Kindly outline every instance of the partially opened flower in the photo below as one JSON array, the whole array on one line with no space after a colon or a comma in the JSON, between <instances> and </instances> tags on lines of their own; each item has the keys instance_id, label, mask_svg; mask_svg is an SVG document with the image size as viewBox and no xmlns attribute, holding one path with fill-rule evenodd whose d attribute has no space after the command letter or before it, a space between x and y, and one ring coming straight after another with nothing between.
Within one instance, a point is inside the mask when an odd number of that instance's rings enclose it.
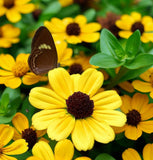
<instances>
[{"instance_id":1,"label":"partially opened flower","mask_svg":"<svg viewBox=\"0 0 153 160\"><path fill-rule=\"evenodd\" d=\"M38 76L31 72L29 72L29 66L27 61L28 61L29 54L20 53L16 58L16 62L15 59L9 54L1 54L0 57L0 64L2 69L0 69L0 84L4 84L4 85L13 89L18 88L22 83L26 85L31 85L36 83L40 81L47 81L47 77L41 76L38 75Z\"/></svg>"},{"instance_id":2,"label":"partially opened flower","mask_svg":"<svg viewBox=\"0 0 153 160\"><path fill-rule=\"evenodd\" d=\"M122 156L123 160L142 160L139 154L135 149L129 148L125 150L122 154ZM153 148L153 144L147 144L143 149L143 160L152 160L152 154Z\"/></svg>"},{"instance_id":3,"label":"partially opened flower","mask_svg":"<svg viewBox=\"0 0 153 160\"><path fill-rule=\"evenodd\" d=\"M119 127L114 128L116 133L124 132L125 130L125 136L129 139L133 140L137 140L142 134L142 132L148 133L152 133L153 131L153 120L148 120L153 117L153 103L147 104L149 103L149 99L147 95L137 93L131 98L130 96L126 95L122 96L122 101L123 103L121 107L121 111L122 111L126 114L127 118L127 120L126 124L122 127L117 128Z\"/></svg>"},{"instance_id":4,"label":"partially opened flower","mask_svg":"<svg viewBox=\"0 0 153 160\"><path fill-rule=\"evenodd\" d=\"M134 80L132 83L133 87L137 90L144 93L150 92L150 97L153 98L153 67L149 69L145 72L140 75L140 78L143 80Z\"/></svg>"},{"instance_id":5,"label":"partially opened flower","mask_svg":"<svg viewBox=\"0 0 153 160\"><path fill-rule=\"evenodd\" d=\"M40 136L41 138L45 133L46 135L46 130L39 130L39 131L34 128L33 126L29 126L29 123L27 117L23 114L19 112L17 112L14 117L13 116L12 122L14 126L14 135L13 139L15 140L20 139L25 139L28 144L29 149L31 149L37 142L39 138L40 140Z\"/></svg>"},{"instance_id":6,"label":"partially opened flower","mask_svg":"<svg viewBox=\"0 0 153 160\"><path fill-rule=\"evenodd\" d=\"M12 44L17 43L20 41L19 37L20 33L20 29L12 26L11 24L6 24L2 26L0 26L0 47L4 48L8 48L12 46Z\"/></svg>"},{"instance_id":7,"label":"partially opened flower","mask_svg":"<svg viewBox=\"0 0 153 160\"><path fill-rule=\"evenodd\" d=\"M36 144L35 145L32 150L33 156L30 157L26 160L72 160L74 152L74 147L71 141L67 139L63 139L65 140L62 140L58 142L57 143L54 150L54 154L51 148L48 143L41 141ZM91 160L90 158L86 157L80 157L78 158L74 159L76 160Z\"/></svg>"},{"instance_id":8,"label":"partially opened flower","mask_svg":"<svg viewBox=\"0 0 153 160\"><path fill-rule=\"evenodd\" d=\"M132 34L134 32L137 30L139 30L141 34L141 41L145 43L150 42L148 41L152 41L153 43L153 32L152 34L153 28L153 21L152 17L148 16L144 16L142 17L140 13L136 12L132 12L131 15L127 15L127 14L121 16L121 19L116 21L116 23L117 27L121 29L123 31L119 31L119 36L123 38L129 38Z\"/></svg>"},{"instance_id":9,"label":"partially opened flower","mask_svg":"<svg viewBox=\"0 0 153 160\"><path fill-rule=\"evenodd\" d=\"M8 125L0 124L0 159L3 160L17 160L16 158L9 156L12 155L16 155L21 154L27 151L28 149L27 144L24 139L17 140L12 143L8 145L7 145L12 139L14 134L14 130L13 127L12 127Z\"/></svg>"},{"instance_id":10,"label":"partially opened flower","mask_svg":"<svg viewBox=\"0 0 153 160\"><path fill-rule=\"evenodd\" d=\"M21 13L24 14L30 13L35 9L35 5L31 3L27 3L32 0L1 0L0 3L0 16L6 15L7 19L11 22L15 23L21 20Z\"/></svg>"},{"instance_id":11,"label":"partially opened flower","mask_svg":"<svg viewBox=\"0 0 153 160\"><path fill-rule=\"evenodd\" d=\"M83 41L86 42L90 43L95 42L100 39L100 33L96 32L99 31L101 29L101 25L95 22L94 22L87 24L87 20L85 16L81 15L78 15L78 16L73 19L74 18L68 17L61 20L57 18L52 18L51 21L45 21L44 24L50 31L55 39L60 40L65 40L69 43L75 44L83 42Z\"/></svg>"},{"instance_id":12,"label":"partially opened flower","mask_svg":"<svg viewBox=\"0 0 153 160\"><path fill-rule=\"evenodd\" d=\"M114 140L115 135L113 129L109 126L123 126L126 121L126 116L119 111L115 110L120 107L122 102L120 97L114 90L99 92L97 93L103 82L103 76L101 72L96 70L97 69L90 68L85 71L81 74L76 74L70 75L65 69L61 68L57 68L52 70L48 72L49 82L52 89L42 87L38 87L34 88L30 91L29 98L30 103L35 107L43 110L33 115L32 119L32 123L37 130L47 129L47 133L50 138L57 141L67 138L71 133L72 140L75 146L79 150L83 150L85 151L92 148L94 144L94 140L103 143L107 143Z\"/></svg>"}]
</instances>

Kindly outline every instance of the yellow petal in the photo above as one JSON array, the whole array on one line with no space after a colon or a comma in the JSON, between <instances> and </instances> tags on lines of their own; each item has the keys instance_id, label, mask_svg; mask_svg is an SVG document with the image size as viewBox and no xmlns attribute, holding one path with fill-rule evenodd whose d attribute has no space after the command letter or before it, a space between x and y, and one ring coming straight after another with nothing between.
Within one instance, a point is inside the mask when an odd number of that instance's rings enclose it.
<instances>
[{"instance_id":1,"label":"yellow petal","mask_svg":"<svg viewBox=\"0 0 153 160\"><path fill-rule=\"evenodd\" d=\"M121 97L122 101L121 111L125 113L128 113L130 109L131 111L132 109L132 105L131 104L132 98L130 96L126 95L125 95Z\"/></svg>"},{"instance_id":2,"label":"yellow petal","mask_svg":"<svg viewBox=\"0 0 153 160\"><path fill-rule=\"evenodd\" d=\"M39 141L39 142L35 144L32 150L33 155L40 158L42 160L54 160L54 157L53 152L51 148L48 143L43 141Z\"/></svg>"},{"instance_id":3,"label":"yellow petal","mask_svg":"<svg viewBox=\"0 0 153 160\"><path fill-rule=\"evenodd\" d=\"M85 42L90 43L92 43L98 41L100 37L100 33L96 32L94 33L81 33L80 35L80 39Z\"/></svg>"},{"instance_id":4,"label":"yellow petal","mask_svg":"<svg viewBox=\"0 0 153 160\"><path fill-rule=\"evenodd\" d=\"M74 160L92 160L90 158L86 157L79 157Z\"/></svg>"},{"instance_id":5,"label":"yellow petal","mask_svg":"<svg viewBox=\"0 0 153 160\"><path fill-rule=\"evenodd\" d=\"M116 109L120 107L122 103L120 96L118 95L116 91L112 90L108 90L110 91L104 91L97 94L90 99L94 101L94 107L95 105L94 109L96 110L107 109Z\"/></svg>"},{"instance_id":6,"label":"yellow petal","mask_svg":"<svg viewBox=\"0 0 153 160\"><path fill-rule=\"evenodd\" d=\"M143 82L139 80L136 80L132 82L132 84L136 90L140 91L146 93L144 92L149 92L153 90L152 84L147 82Z\"/></svg>"},{"instance_id":7,"label":"yellow petal","mask_svg":"<svg viewBox=\"0 0 153 160\"><path fill-rule=\"evenodd\" d=\"M9 9L11 10L7 10L6 15L7 18L10 22L15 23L21 20L21 15L18 11L14 9Z\"/></svg>"},{"instance_id":8,"label":"yellow petal","mask_svg":"<svg viewBox=\"0 0 153 160\"><path fill-rule=\"evenodd\" d=\"M20 35L20 31L21 32L19 28L15 27L14 28L11 24L7 24L3 26L2 25L2 29L4 36L4 37L8 38L6 39L11 41L11 38L14 38Z\"/></svg>"},{"instance_id":9,"label":"yellow petal","mask_svg":"<svg viewBox=\"0 0 153 160\"><path fill-rule=\"evenodd\" d=\"M81 26L87 23L87 21L86 17L82 15L77 15L79 16L76 16L74 20L76 24L77 22L79 25L80 26Z\"/></svg>"},{"instance_id":10,"label":"yellow petal","mask_svg":"<svg viewBox=\"0 0 153 160\"><path fill-rule=\"evenodd\" d=\"M53 121L50 121L47 131L48 136L53 140L59 141L60 140L67 138L69 136L73 129L75 124L75 118L74 118L70 115L68 114L63 117L57 117L53 119L51 120Z\"/></svg>"},{"instance_id":11,"label":"yellow petal","mask_svg":"<svg viewBox=\"0 0 153 160\"><path fill-rule=\"evenodd\" d=\"M58 118L56 117L61 117L65 116L66 112L66 111L67 110L63 109L58 110L60 109L55 109L53 110L43 110L39 112L37 112L37 113L33 115L32 119L32 123L34 127L35 128L39 130L42 130L47 128L52 120L53 119Z\"/></svg>"},{"instance_id":12,"label":"yellow petal","mask_svg":"<svg viewBox=\"0 0 153 160\"><path fill-rule=\"evenodd\" d=\"M74 148L72 142L70 140L66 139L59 141L56 145L54 150L55 154L55 159L58 160L71 160L73 157L74 152Z\"/></svg>"},{"instance_id":13,"label":"yellow petal","mask_svg":"<svg viewBox=\"0 0 153 160\"><path fill-rule=\"evenodd\" d=\"M149 144L145 145L145 146L143 150L143 159L146 160L153 160L152 154L153 152L153 144Z\"/></svg>"},{"instance_id":14,"label":"yellow petal","mask_svg":"<svg viewBox=\"0 0 153 160\"><path fill-rule=\"evenodd\" d=\"M12 127L8 125L0 124L0 134L1 132L0 136L0 140L1 144L0 142L0 148L1 148L10 142L10 141L13 137L14 133L14 131L13 127Z\"/></svg>"},{"instance_id":15,"label":"yellow petal","mask_svg":"<svg viewBox=\"0 0 153 160\"><path fill-rule=\"evenodd\" d=\"M152 17L148 16L143 16L142 19L142 24L144 24L144 27L148 22L148 24L153 22L153 21Z\"/></svg>"},{"instance_id":16,"label":"yellow petal","mask_svg":"<svg viewBox=\"0 0 153 160\"><path fill-rule=\"evenodd\" d=\"M11 41L10 43L6 38L0 38L0 47L4 48L8 48L11 47L12 43L11 45Z\"/></svg>"},{"instance_id":17,"label":"yellow petal","mask_svg":"<svg viewBox=\"0 0 153 160\"><path fill-rule=\"evenodd\" d=\"M0 76L6 77L9 76L13 76L13 73L9 71L7 71L0 69Z\"/></svg>"},{"instance_id":18,"label":"yellow petal","mask_svg":"<svg viewBox=\"0 0 153 160\"><path fill-rule=\"evenodd\" d=\"M7 71L11 71L13 66L15 65L15 61L13 57L9 54L1 54L0 57L0 66L4 69L9 70Z\"/></svg>"},{"instance_id":19,"label":"yellow petal","mask_svg":"<svg viewBox=\"0 0 153 160\"><path fill-rule=\"evenodd\" d=\"M126 39L130 37L132 34L132 32L130 31L119 31L119 36L123 38L127 38Z\"/></svg>"},{"instance_id":20,"label":"yellow petal","mask_svg":"<svg viewBox=\"0 0 153 160\"><path fill-rule=\"evenodd\" d=\"M134 22L133 19L129 18L128 16L124 16L124 19L126 20L117 20L115 23L117 27L123 30L128 30L126 31L130 30L133 23ZM128 19L128 20L127 21L127 19ZM126 23L125 24L125 22L126 22Z\"/></svg>"},{"instance_id":21,"label":"yellow petal","mask_svg":"<svg viewBox=\"0 0 153 160\"><path fill-rule=\"evenodd\" d=\"M123 82L118 84L118 86L119 86L124 90L130 93L133 93L134 91L134 89L131 83L127 81L125 81Z\"/></svg>"},{"instance_id":22,"label":"yellow petal","mask_svg":"<svg viewBox=\"0 0 153 160\"><path fill-rule=\"evenodd\" d=\"M26 159L27 160L43 160L40 158L35 156L31 156Z\"/></svg>"},{"instance_id":23,"label":"yellow petal","mask_svg":"<svg viewBox=\"0 0 153 160\"><path fill-rule=\"evenodd\" d=\"M23 114L19 112L17 113L16 113L12 120L12 122L15 128L21 133L22 133L22 131L28 128L29 128L29 123L27 117Z\"/></svg>"},{"instance_id":24,"label":"yellow petal","mask_svg":"<svg viewBox=\"0 0 153 160\"><path fill-rule=\"evenodd\" d=\"M134 126L128 125L127 126L125 130L125 136L129 139L133 140L137 140L142 134L142 130L141 129Z\"/></svg>"},{"instance_id":25,"label":"yellow petal","mask_svg":"<svg viewBox=\"0 0 153 160\"><path fill-rule=\"evenodd\" d=\"M0 7L0 16L3 16L6 12L7 9L5 7L1 6Z\"/></svg>"},{"instance_id":26,"label":"yellow petal","mask_svg":"<svg viewBox=\"0 0 153 160\"><path fill-rule=\"evenodd\" d=\"M9 156L8 156L4 154L1 155L1 160L18 160L16 158Z\"/></svg>"},{"instance_id":27,"label":"yellow petal","mask_svg":"<svg viewBox=\"0 0 153 160\"><path fill-rule=\"evenodd\" d=\"M87 121L90 129L96 141L100 142L101 143L108 143L113 140L114 140L115 136L115 134L113 130L107 123L103 121L104 122L100 121L100 122L92 118L88 118Z\"/></svg>"},{"instance_id":28,"label":"yellow petal","mask_svg":"<svg viewBox=\"0 0 153 160\"><path fill-rule=\"evenodd\" d=\"M142 121L143 120L147 120L153 117L153 104L151 103L149 104L148 104L144 106L143 107L140 112L141 116Z\"/></svg>"},{"instance_id":29,"label":"yellow petal","mask_svg":"<svg viewBox=\"0 0 153 160\"><path fill-rule=\"evenodd\" d=\"M134 95L132 99L132 104L131 102L132 106L132 109L135 109L141 113L141 109L146 105L149 103L149 99L147 95L138 93L134 94Z\"/></svg>"},{"instance_id":30,"label":"yellow petal","mask_svg":"<svg viewBox=\"0 0 153 160\"><path fill-rule=\"evenodd\" d=\"M13 155L21 154L27 151L28 149L28 145L27 147L28 143L23 139L20 139L13 142L13 143L8 146L4 148L3 147L3 152L4 154Z\"/></svg>"},{"instance_id":31,"label":"yellow petal","mask_svg":"<svg viewBox=\"0 0 153 160\"><path fill-rule=\"evenodd\" d=\"M151 120L149 121L144 121L139 123L139 128L143 131L147 133L153 133L153 121Z\"/></svg>"},{"instance_id":32,"label":"yellow petal","mask_svg":"<svg viewBox=\"0 0 153 160\"><path fill-rule=\"evenodd\" d=\"M145 81L150 82L151 78L150 77L153 72L153 68L151 68L149 69L140 75L140 78L144 80Z\"/></svg>"},{"instance_id":33,"label":"yellow petal","mask_svg":"<svg viewBox=\"0 0 153 160\"><path fill-rule=\"evenodd\" d=\"M21 13L25 14L30 13L33 11L34 11L35 7L35 5L30 3L31 4L26 4L21 6L23 7L20 6L16 9Z\"/></svg>"},{"instance_id":34,"label":"yellow petal","mask_svg":"<svg viewBox=\"0 0 153 160\"><path fill-rule=\"evenodd\" d=\"M80 38L80 36L76 36L72 35L73 36L67 36L66 39L68 43L75 44L83 42L82 41Z\"/></svg>"},{"instance_id":35,"label":"yellow petal","mask_svg":"<svg viewBox=\"0 0 153 160\"><path fill-rule=\"evenodd\" d=\"M9 87L13 89L18 88L21 84L21 79L18 77L8 77L5 83L6 86Z\"/></svg>"},{"instance_id":36,"label":"yellow petal","mask_svg":"<svg viewBox=\"0 0 153 160\"><path fill-rule=\"evenodd\" d=\"M70 5L73 4L73 0L66 0L68 1L62 0L58 0L62 7L65 7Z\"/></svg>"},{"instance_id":37,"label":"yellow petal","mask_svg":"<svg viewBox=\"0 0 153 160\"><path fill-rule=\"evenodd\" d=\"M23 1L19 0L15 0L15 4L18 5L23 5L31 1L32 0L21 0Z\"/></svg>"},{"instance_id":38,"label":"yellow petal","mask_svg":"<svg viewBox=\"0 0 153 160\"><path fill-rule=\"evenodd\" d=\"M90 95L91 98L98 90L102 85L103 83L104 78L102 73L96 70L97 69L90 68L88 69L82 73L82 74L79 80L79 89L80 91L89 95Z\"/></svg>"},{"instance_id":39,"label":"yellow petal","mask_svg":"<svg viewBox=\"0 0 153 160\"><path fill-rule=\"evenodd\" d=\"M29 98L30 103L37 108L42 109L48 109L65 108L66 106L66 101L55 93L55 92L50 89L43 87L36 87L34 88L30 91Z\"/></svg>"},{"instance_id":40,"label":"yellow petal","mask_svg":"<svg viewBox=\"0 0 153 160\"><path fill-rule=\"evenodd\" d=\"M135 22L140 21L141 21L141 14L137 12L132 12L131 15Z\"/></svg>"},{"instance_id":41,"label":"yellow petal","mask_svg":"<svg viewBox=\"0 0 153 160\"><path fill-rule=\"evenodd\" d=\"M82 32L85 33L90 33L98 31L101 29L101 25L97 23L91 23L84 25L81 29L81 34Z\"/></svg>"},{"instance_id":42,"label":"yellow petal","mask_svg":"<svg viewBox=\"0 0 153 160\"><path fill-rule=\"evenodd\" d=\"M56 68L58 69L54 69L50 71L49 72L48 74L49 82L54 91L59 95L65 99L66 99L71 95L73 94L74 90L74 86L71 78L68 72L63 68Z\"/></svg>"},{"instance_id":43,"label":"yellow petal","mask_svg":"<svg viewBox=\"0 0 153 160\"><path fill-rule=\"evenodd\" d=\"M14 133L13 140L17 140L22 138L21 132L20 134L14 127Z\"/></svg>"},{"instance_id":44,"label":"yellow petal","mask_svg":"<svg viewBox=\"0 0 153 160\"><path fill-rule=\"evenodd\" d=\"M90 129L87 121L83 119L79 119L81 120L76 120L75 126L72 133L72 140L74 145L77 149L77 150L81 151L81 150L85 151L91 149L93 147L94 143L94 138L92 133Z\"/></svg>"},{"instance_id":45,"label":"yellow petal","mask_svg":"<svg viewBox=\"0 0 153 160\"><path fill-rule=\"evenodd\" d=\"M131 148L129 148L125 150L122 155L123 160L141 160L141 159L137 151ZM146 160L147 160L147 159L146 158Z\"/></svg>"},{"instance_id":46,"label":"yellow petal","mask_svg":"<svg viewBox=\"0 0 153 160\"><path fill-rule=\"evenodd\" d=\"M118 111L114 110L95 110L93 114L92 115L93 118L99 121L103 120L104 121L108 123L109 125L118 127L122 127L124 124L125 126L126 120L127 122L126 115Z\"/></svg>"},{"instance_id":47,"label":"yellow petal","mask_svg":"<svg viewBox=\"0 0 153 160\"><path fill-rule=\"evenodd\" d=\"M67 17L62 20L62 21L65 26L65 30L67 26L68 25L71 23L74 23L74 19L70 17Z\"/></svg>"},{"instance_id":48,"label":"yellow petal","mask_svg":"<svg viewBox=\"0 0 153 160\"><path fill-rule=\"evenodd\" d=\"M81 76L80 74L73 74L72 76L71 74L72 81L73 79L74 87L74 92L78 92L79 90L79 80Z\"/></svg>"}]
</instances>

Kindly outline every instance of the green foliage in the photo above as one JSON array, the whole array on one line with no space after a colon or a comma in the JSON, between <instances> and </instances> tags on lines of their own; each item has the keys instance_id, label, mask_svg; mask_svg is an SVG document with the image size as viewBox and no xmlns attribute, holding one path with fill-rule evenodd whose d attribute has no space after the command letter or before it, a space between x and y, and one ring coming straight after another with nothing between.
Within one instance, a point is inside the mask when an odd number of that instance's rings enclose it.
<instances>
[{"instance_id":1,"label":"green foliage","mask_svg":"<svg viewBox=\"0 0 153 160\"><path fill-rule=\"evenodd\" d=\"M101 153L103 154L98 155L95 160L115 160L113 157L106 153Z\"/></svg>"},{"instance_id":2,"label":"green foliage","mask_svg":"<svg viewBox=\"0 0 153 160\"><path fill-rule=\"evenodd\" d=\"M17 110L19 107L21 103L21 100L20 91L21 90L17 89L6 88L1 96L0 103L0 124L7 123L9 123L10 122L17 111Z\"/></svg>"}]
</instances>

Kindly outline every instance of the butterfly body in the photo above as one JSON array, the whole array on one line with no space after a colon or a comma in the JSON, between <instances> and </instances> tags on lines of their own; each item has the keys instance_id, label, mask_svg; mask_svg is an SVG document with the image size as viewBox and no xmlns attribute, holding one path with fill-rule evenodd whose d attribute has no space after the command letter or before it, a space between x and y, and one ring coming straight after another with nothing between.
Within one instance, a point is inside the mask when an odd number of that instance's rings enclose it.
<instances>
[{"instance_id":1,"label":"butterfly body","mask_svg":"<svg viewBox=\"0 0 153 160\"><path fill-rule=\"evenodd\" d=\"M38 75L44 74L48 72L50 70L57 67L57 53L53 38L51 34L47 28L42 26L36 32L32 41L31 50L31 55L30 55L28 60L29 66L32 72L33 72Z\"/></svg>"}]
</instances>

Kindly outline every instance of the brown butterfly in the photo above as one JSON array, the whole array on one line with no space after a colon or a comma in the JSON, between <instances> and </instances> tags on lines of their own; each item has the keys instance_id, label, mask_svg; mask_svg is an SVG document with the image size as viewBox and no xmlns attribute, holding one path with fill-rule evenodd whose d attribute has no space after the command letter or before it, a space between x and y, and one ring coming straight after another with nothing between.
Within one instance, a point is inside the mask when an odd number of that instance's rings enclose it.
<instances>
[{"instance_id":1,"label":"brown butterfly","mask_svg":"<svg viewBox=\"0 0 153 160\"><path fill-rule=\"evenodd\" d=\"M57 67L57 59L58 61L57 53L53 38L51 34L47 28L43 26L41 26L36 32L33 38L31 48L31 55L29 56L28 63L31 70L33 72L37 75L41 75L46 73L50 70Z\"/></svg>"}]
</instances>

